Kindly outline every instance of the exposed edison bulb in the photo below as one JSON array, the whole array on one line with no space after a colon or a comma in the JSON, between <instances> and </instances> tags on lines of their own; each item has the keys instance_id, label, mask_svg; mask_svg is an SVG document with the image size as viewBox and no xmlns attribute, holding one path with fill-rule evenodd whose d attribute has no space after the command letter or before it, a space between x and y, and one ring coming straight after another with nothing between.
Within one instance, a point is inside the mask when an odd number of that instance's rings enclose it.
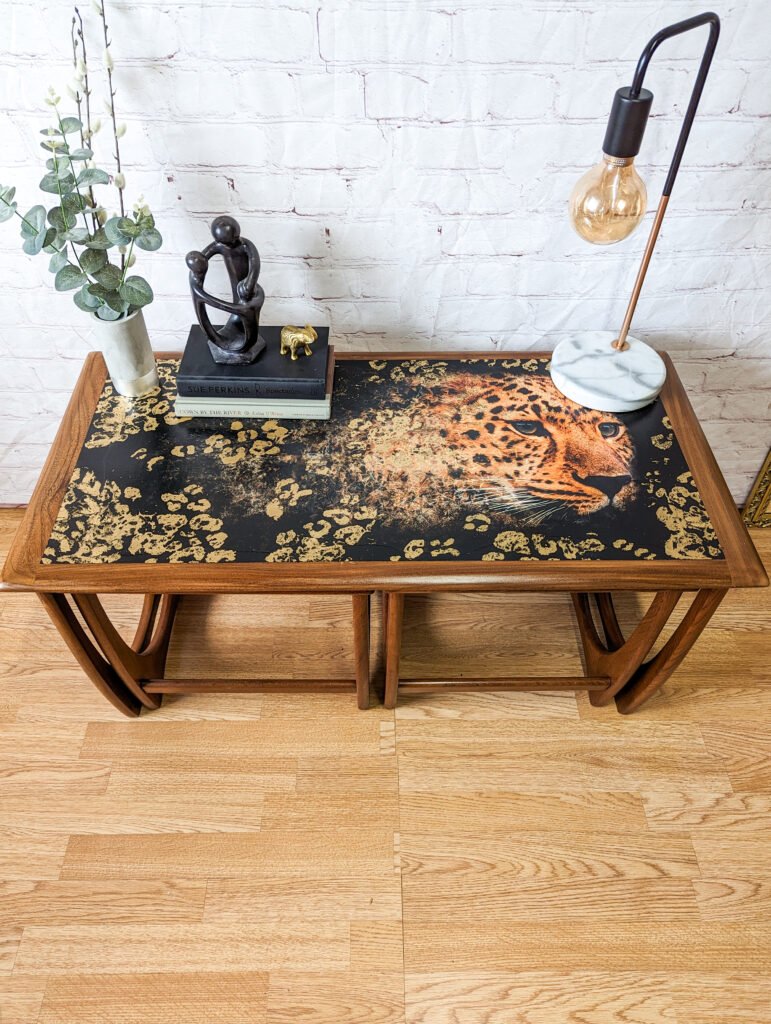
<instances>
[{"instance_id":1,"label":"exposed edison bulb","mask_svg":"<svg viewBox=\"0 0 771 1024\"><path fill-rule=\"evenodd\" d=\"M594 244L612 244L628 237L641 221L646 211L647 191L643 181L635 169L633 157L613 157L603 152L601 161L584 174L576 184L570 199L570 218L575 229L582 238Z\"/></svg>"}]
</instances>

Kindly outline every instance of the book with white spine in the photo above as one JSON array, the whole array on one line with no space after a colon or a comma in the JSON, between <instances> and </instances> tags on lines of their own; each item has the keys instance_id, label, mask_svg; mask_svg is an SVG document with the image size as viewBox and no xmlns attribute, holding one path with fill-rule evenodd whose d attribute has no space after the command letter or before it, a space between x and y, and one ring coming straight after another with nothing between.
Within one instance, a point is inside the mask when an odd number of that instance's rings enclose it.
<instances>
[{"instance_id":1,"label":"book with white spine","mask_svg":"<svg viewBox=\"0 0 771 1024\"><path fill-rule=\"evenodd\" d=\"M174 409L175 416L182 418L222 418L247 419L251 418L285 420L297 419L312 420L328 420L331 415L331 393L323 400L306 402L226 400L186 398L176 398Z\"/></svg>"}]
</instances>

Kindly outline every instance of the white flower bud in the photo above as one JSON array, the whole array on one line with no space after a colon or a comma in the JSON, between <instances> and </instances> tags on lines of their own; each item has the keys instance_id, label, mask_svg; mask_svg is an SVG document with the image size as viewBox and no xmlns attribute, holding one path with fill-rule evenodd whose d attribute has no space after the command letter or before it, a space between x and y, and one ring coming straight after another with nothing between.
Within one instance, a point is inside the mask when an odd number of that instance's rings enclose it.
<instances>
[{"instance_id":1,"label":"white flower bud","mask_svg":"<svg viewBox=\"0 0 771 1024\"><path fill-rule=\"evenodd\" d=\"M115 134L118 139L122 138L126 133L127 127L125 123L120 123L116 129Z\"/></svg>"},{"instance_id":2,"label":"white flower bud","mask_svg":"<svg viewBox=\"0 0 771 1024\"><path fill-rule=\"evenodd\" d=\"M96 13L100 16L102 15L102 8L98 0L91 0L92 7Z\"/></svg>"},{"instance_id":3,"label":"white flower bud","mask_svg":"<svg viewBox=\"0 0 771 1024\"><path fill-rule=\"evenodd\" d=\"M118 250L121 255L124 255L127 251L127 246L123 245L118 245Z\"/></svg>"},{"instance_id":4,"label":"white flower bud","mask_svg":"<svg viewBox=\"0 0 771 1024\"><path fill-rule=\"evenodd\" d=\"M132 253L129 257L126 262L126 267L131 268L136 262L136 254L132 252Z\"/></svg>"},{"instance_id":5,"label":"white flower bud","mask_svg":"<svg viewBox=\"0 0 771 1024\"><path fill-rule=\"evenodd\" d=\"M123 173L119 173L114 176L114 183L116 187L120 190L125 189L126 183L125 175Z\"/></svg>"},{"instance_id":6,"label":"white flower bud","mask_svg":"<svg viewBox=\"0 0 771 1024\"><path fill-rule=\"evenodd\" d=\"M133 208L134 213L137 220L141 219L150 215L150 211L149 206L145 203L143 195L140 195L134 205Z\"/></svg>"},{"instance_id":7,"label":"white flower bud","mask_svg":"<svg viewBox=\"0 0 771 1024\"><path fill-rule=\"evenodd\" d=\"M106 115L111 116L112 114L112 105L111 101L109 97L105 97L103 101L103 110Z\"/></svg>"},{"instance_id":8,"label":"white flower bud","mask_svg":"<svg viewBox=\"0 0 771 1024\"><path fill-rule=\"evenodd\" d=\"M87 67L85 62L82 57L79 57L77 61L76 67L78 76L84 77L87 71Z\"/></svg>"},{"instance_id":9,"label":"white flower bud","mask_svg":"<svg viewBox=\"0 0 771 1024\"><path fill-rule=\"evenodd\" d=\"M105 48L104 53L104 57L105 65L108 71L112 72L114 69L114 63L111 55L109 49Z\"/></svg>"},{"instance_id":10,"label":"white flower bud","mask_svg":"<svg viewBox=\"0 0 771 1024\"><path fill-rule=\"evenodd\" d=\"M100 130L102 126L101 119L97 117L92 123L91 132L90 134L97 134Z\"/></svg>"},{"instance_id":11,"label":"white flower bud","mask_svg":"<svg viewBox=\"0 0 771 1024\"><path fill-rule=\"evenodd\" d=\"M104 208L100 207L96 210L96 216L98 223L102 226L106 223L107 217L107 212Z\"/></svg>"},{"instance_id":12,"label":"white flower bud","mask_svg":"<svg viewBox=\"0 0 771 1024\"><path fill-rule=\"evenodd\" d=\"M68 84L64 87L69 97L77 103L79 99L79 93L77 89L72 86Z\"/></svg>"}]
</instances>

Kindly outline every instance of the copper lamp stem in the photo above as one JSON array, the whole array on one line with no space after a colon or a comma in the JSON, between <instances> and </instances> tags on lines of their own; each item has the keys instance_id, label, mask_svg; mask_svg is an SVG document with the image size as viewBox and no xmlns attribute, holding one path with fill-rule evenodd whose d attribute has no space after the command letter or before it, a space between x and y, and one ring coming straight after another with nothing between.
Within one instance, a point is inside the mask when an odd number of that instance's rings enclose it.
<instances>
[{"instance_id":1,"label":"copper lamp stem","mask_svg":"<svg viewBox=\"0 0 771 1024\"><path fill-rule=\"evenodd\" d=\"M669 199L669 195L662 195L652 224L649 236L635 281L630 299L621 329L616 340L612 342L612 348L622 351L629 347L626 339L655 246Z\"/></svg>"}]
</instances>

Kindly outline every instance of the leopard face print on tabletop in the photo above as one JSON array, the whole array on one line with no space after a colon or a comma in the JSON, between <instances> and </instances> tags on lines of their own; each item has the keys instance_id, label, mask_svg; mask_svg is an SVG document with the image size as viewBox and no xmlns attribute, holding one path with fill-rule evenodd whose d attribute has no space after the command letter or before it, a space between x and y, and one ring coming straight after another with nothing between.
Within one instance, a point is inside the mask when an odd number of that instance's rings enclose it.
<instances>
[{"instance_id":1,"label":"leopard face print on tabletop","mask_svg":"<svg viewBox=\"0 0 771 1024\"><path fill-rule=\"evenodd\" d=\"M427 560L711 559L723 557L716 536L661 403L631 414L615 415L585 410L555 391L544 359L381 359L337 361L331 421L197 420L174 417L176 360L159 361L160 390L139 401L123 399L106 383L43 558L43 563L376 561Z\"/></svg>"}]
</instances>

